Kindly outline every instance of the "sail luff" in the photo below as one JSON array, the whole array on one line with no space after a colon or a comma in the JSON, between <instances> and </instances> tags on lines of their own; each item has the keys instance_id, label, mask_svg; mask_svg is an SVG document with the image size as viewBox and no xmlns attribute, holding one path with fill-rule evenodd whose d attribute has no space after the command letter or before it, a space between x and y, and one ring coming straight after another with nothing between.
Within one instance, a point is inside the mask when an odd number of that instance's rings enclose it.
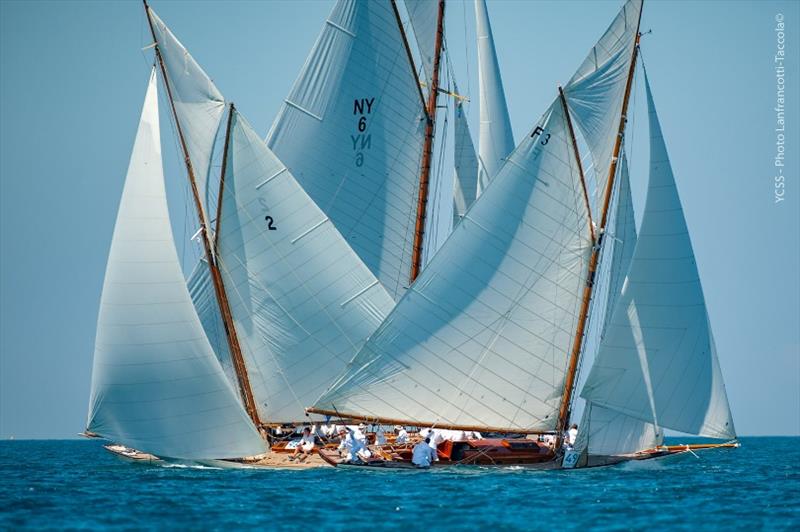
<instances>
[{"instance_id":1,"label":"sail luff","mask_svg":"<svg viewBox=\"0 0 800 532\"><path fill-rule=\"evenodd\" d=\"M559 445L564 432L568 427L573 393L578 365L585 335L598 260L608 216L609 207L618 163L620 150L627 120L626 116L638 53L639 33L641 14L640 9L635 35L635 40L626 84L617 136L615 142L601 214L599 227L600 235L593 249L589 264L589 268L578 325L575 337L575 343L572 351L559 414L559 431L557 441Z\"/></svg>"},{"instance_id":2,"label":"sail luff","mask_svg":"<svg viewBox=\"0 0 800 532\"><path fill-rule=\"evenodd\" d=\"M143 0L148 22L155 44L155 51L162 74L162 79L167 92L186 166L192 194L200 225L200 232L206 258L210 269L216 297L218 302L235 369L239 386L246 411L257 428L261 424L252 391L249 381L236 330L231 315L230 308L222 279L211 244L206 215L200 198L192 162L173 97L166 66L162 56L150 10L146 0Z\"/></svg>"},{"instance_id":3,"label":"sail luff","mask_svg":"<svg viewBox=\"0 0 800 532\"><path fill-rule=\"evenodd\" d=\"M225 181L225 177L229 152L231 129L233 115L235 108L233 102L230 102L228 116L226 124L225 136L222 157L222 163L220 171L220 180L216 215L217 213L214 235L214 244L213 248L216 254L218 247L220 228L222 217L223 197Z\"/></svg>"},{"instance_id":4,"label":"sail luff","mask_svg":"<svg viewBox=\"0 0 800 532\"><path fill-rule=\"evenodd\" d=\"M422 255L423 239L428 198L429 181L432 162L433 141L435 129L435 125L439 87L439 76L443 35L443 28L445 4L443 0L439 0L432 76L427 109L427 117L421 167L415 231L412 252L410 278L412 284L419 274L422 262Z\"/></svg>"}]
</instances>

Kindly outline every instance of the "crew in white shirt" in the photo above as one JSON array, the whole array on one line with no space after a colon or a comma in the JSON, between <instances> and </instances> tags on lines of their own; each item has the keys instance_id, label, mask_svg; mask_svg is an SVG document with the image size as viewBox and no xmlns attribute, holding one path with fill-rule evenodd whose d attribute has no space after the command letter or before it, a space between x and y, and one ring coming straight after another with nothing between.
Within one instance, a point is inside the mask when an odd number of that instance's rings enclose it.
<instances>
[{"instance_id":1,"label":"crew in white shirt","mask_svg":"<svg viewBox=\"0 0 800 532\"><path fill-rule=\"evenodd\" d=\"M408 433L404 427L396 424L395 429L396 433L395 444L404 444L408 442Z\"/></svg>"},{"instance_id":2,"label":"crew in white shirt","mask_svg":"<svg viewBox=\"0 0 800 532\"><path fill-rule=\"evenodd\" d=\"M371 457L371 453L366 447L365 443L358 437L353 429L349 429L341 428L339 434L341 441L338 450L341 454L343 450L346 454L344 458L344 462L351 462L366 461Z\"/></svg>"},{"instance_id":3,"label":"crew in white shirt","mask_svg":"<svg viewBox=\"0 0 800 532\"><path fill-rule=\"evenodd\" d=\"M432 448L430 438L426 438L426 439L417 443L414 447L412 453L412 463L419 468L429 468L431 464L436 458L436 452L433 447Z\"/></svg>"},{"instance_id":4,"label":"crew in white shirt","mask_svg":"<svg viewBox=\"0 0 800 532\"><path fill-rule=\"evenodd\" d=\"M312 453L315 446L315 436L311 434L311 430L308 426L303 429L303 435L295 448L294 452L289 459L291 461L298 459L299 463L305 461Z\"/></svg>"}]
</instances>

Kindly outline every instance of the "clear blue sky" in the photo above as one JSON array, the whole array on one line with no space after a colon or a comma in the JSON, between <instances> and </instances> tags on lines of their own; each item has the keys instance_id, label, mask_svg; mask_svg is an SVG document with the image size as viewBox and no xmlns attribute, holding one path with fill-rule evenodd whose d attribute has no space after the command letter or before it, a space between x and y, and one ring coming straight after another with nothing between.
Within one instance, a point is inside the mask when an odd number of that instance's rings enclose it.
<instances>
[{"instance_id":1,"label":"clear blue sky","mask_svg":"<svg viewBox=\"0 0 800 532\"><path fill-rule=\"evenodd\" d=\"M0 238L0 438L71 437L84 428L98 305L112 229L153 53L140 50L150 42L140 2L24 2L0 1ZM800 188L798 164L800 2L692 2L646 1L642 28L654 31L643 40L643 51L692 237L735 421L740 434L800 434ZM331 2L177 2L153 0L154 7L255 128L266 133L330 10ZM518 139L540 115L618 10L621 1L529 2L490 1L489 7L515 135ZM787 17L786 201L774 204L775 105L775 14ZM472 6L453 1L448 8L448 40L462 91L476 96L477 81ZM643 205L647 161L646 114L640 94L634 106L632 177L636 206ZM185 193L185 179L166 118L161 118L171 205L179 205ZM186 235L187 213L178 208L172 212L176 235ZM477 133L477 106L469 111L473 129Z\"/></svg>"}]
</instances>

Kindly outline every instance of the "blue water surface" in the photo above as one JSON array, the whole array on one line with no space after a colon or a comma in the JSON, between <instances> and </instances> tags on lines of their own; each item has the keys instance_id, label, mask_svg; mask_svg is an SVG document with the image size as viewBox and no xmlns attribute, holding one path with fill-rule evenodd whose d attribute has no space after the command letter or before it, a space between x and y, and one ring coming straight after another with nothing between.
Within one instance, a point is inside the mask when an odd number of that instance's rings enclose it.
<instances>
[{"instance_id":1,"label":"blue water surface","mask_svg":"<svg viewBox=\"0 0 800 532\"><path fill-rule=\"evenodd\" d=\"M534 471L515 469L485 469L469 467L430 471L370 471L327 468L301 471L259 470L227 470L128 464L105 451L97 441L0 441L0 529L31 528L129 528L231 529L235 528L364 530L425 529L622 529L800 529L800 438L789 438L743 438L740 449L707 451L669 463L654 461L581 471Z\"/></svg>"}]
</instances>

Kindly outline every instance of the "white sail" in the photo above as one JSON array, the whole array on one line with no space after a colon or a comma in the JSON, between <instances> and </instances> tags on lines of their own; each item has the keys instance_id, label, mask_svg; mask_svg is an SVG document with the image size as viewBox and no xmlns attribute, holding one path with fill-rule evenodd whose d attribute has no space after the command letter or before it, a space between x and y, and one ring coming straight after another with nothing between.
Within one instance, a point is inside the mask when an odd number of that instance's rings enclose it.
<instances>
[{"instance_id":1,"label":"white sail","mask_svg":"<svg viewBox=\"0 0 800 532\"><path fill-rule=\"evenodd\" d=\"M587 214L581 191L580 179L560 102L555 102L476 202L415 283L353 361L345 375L315 404L318 409L415 422L520 429L555 429L569 352L574 340L591 243L587 229Z\"/></svg>"},{"instance_id":2,"label":"white sail","mask_svg":"<svg viewBox=\"0 0 800 532\"><path fill-rule=\"evenodd\" d=\"M479 144L479 158L480 164L477 194L480 195L501 168L505 159L515 148L509 115L485 0L475 0L476 26L479 69L480 111Z\"/></svg>"},{"instance_id":3,"label":"white sail","mask_svg":"<svg viewBox=\"0 0 800 532\"><path fill-rule=\"evenodd\" d=\"M191 459L233 458L265 452L265 446L230 386L205 336L187 290L174 244L166 200L161 157L155 70L151 76L114 230L101 300L94 359L88 429L109 439L164 457Z\"/></svg>"},{"instance_id":4,"label":"white sail","mask_svg":"<svg viewBox=\"0 0 800 532\"><path fill-rule=\"evenodd\" d=\"M406 8L408 12L410 21L418 48L429 87L433 74L433 68L439 4L439 0L405 0Z\"/></svg>"},{"instance_id":5,"label":"white sail","mask_svg":"<svg viewBox=\"0 0 800 532\"><path fill-rule=\"evenodd\" d=\"M689 235L649 86L645 75L650 121L650 180L641 229L621 298L617 304L581 396L595 404L659 426L683 432L718 438L734 438L735 432L708 318L706 306Z\"/></svg>"},{"instance_id":6,"label":"white sail","mask_svg":"<svg viewBox=\"0 0 800 532\"><path fill-rule=\"evenodd\" d=\"M663 442L663 433L655 425L588 402L584 408L575 448L586 452L587 458L583 465L597 465L612 461L619 455L633 453L658 446ZM608 275L597 281L608 283L603 313L597 318L603 320L599 336L602 337L613 314L614 306L619 300L636 244L636 231L627 159L622 148L609 221L609 227L604 240L603 263L608 264Z\"/></svg>"},{"instance_id":7,"label":"white sail","mask_svg":"<svg viewBox=\"0 0 800 532\"><path fill-rule=\"evenodd\" d=\"M564 88L573 119L582 133L592 154L594 182L593 194L598 204L605 191L615 143L617 139L626 85L637 35L642 4L642 0L627 0L617 16Z\"/></svg>"},{"instance_id":8,"label":"white sail","mask_svg":"<svg viewBox=\"0 0 800 532\"><path fill-rule=\"evenodd\" d=\"M304 420L304 409L326 390L388 313L394 304L388 293L350 247L328 218L304 191L293 176L239 114L233 113L223 194L218 250L222 273L261 419L276 422Z\"/></svg>"},{"instance_id":9,"label":"white sail","mask_svg":"<svg viewBox=\"0 0 800 532\"><path fill-rule=\"evenodd\" d=\"M476 198L478 177L478 162L462 101L458 101L455 108L454 157L454 164L455 168L454 183L453 228L457 225Z\"/></svg>"},{"instance_id":10,"label":"white sail","mask_svg":"<svg viewBox=\"0 0 800 532\"><path fill-rule=\"evenodd\" d=\"M240 394L238 382L225 330L207 261L201 257L188 279L187 284L191 298L206 335L226 375L237 393Z\"/></svg>"},{"instance_id":11,"label":"white sail","mask_svg":"<svg viewBox=\"0 0 800 532\"><path fill-rule=\"evenodd\" d=\"M409 61L394 12L389 2L340 0L334 8L267 138L269 146L284 163L393 297L401 296L409 282L425 121L418 81Z\"/></svg>"},{"instance_id":12,"label":"white sail","mask_svg":"<svg viewBox=\"0 0 800 532\"><path fill-rule=\"evenodd\" d=\"M610 231L607 231L605 243L606 247L605 254L610 262L606 304L603 317L602 336L613 313L614 306L622 293L622 289L631 261L636 244L637 238L632 196L630 186L628 162L623 148L620 157L619 169L617 179L617 192L613 200L613 211L609 219Z\"/></svg>"},{"instance_id":13,"label":"white sail","mask_svg":"<svg viewBox=\"0 0 800 532\"><path fill-rule=\"evenodd\" d=\"M601 406L590 403L586 406L575 444L574 449L587 452L587 463L581 465L599 465L605 462L612 462L614 457L654 448L663 444L663 431L657 429L654 425Z\"/></svg>"},{"instance_id":14,"label":"white sail","mask_svg":"<svg viewBox=\"0 0 800 532\"><path fill-rule=\"evenodd\" d=\"M148 8L159 49L164 61L175 109L186 143L195 177L207 219L213 218L213 214L208 211L215 207L210 200L208 187L210 166L216 137L225 105L223 96L189 53L151 8Z\"/></svg>"}]
</instances>

